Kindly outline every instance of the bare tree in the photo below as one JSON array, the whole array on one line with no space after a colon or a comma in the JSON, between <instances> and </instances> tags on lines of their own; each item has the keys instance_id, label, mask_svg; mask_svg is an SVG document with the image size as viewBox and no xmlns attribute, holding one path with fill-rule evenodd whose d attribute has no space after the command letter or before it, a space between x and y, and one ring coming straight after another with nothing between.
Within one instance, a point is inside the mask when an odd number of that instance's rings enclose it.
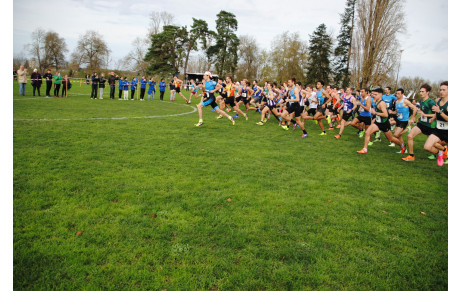
<instances>
[{"instance_id":1,"label":"bare tree","mask_svg":"<svg viewBox=\"0 0 460 291\"><path fill-rule=\"evenodd\" d=\"M106 62L107 56L111 53L106 43L100 34L94 31L87 31L84 35L80 36L77 46L72 56L72 60L80 65L87 64L87 68L91 71L96 70L104 66Z\"/></svg>"},{"instance_id":2,"label":"bare tree","mask_svg":"<svg viewBox=\"0 0 460 291\"><path fill-rule=\"evenodd\" d=\"M67 46L65 42L64 38L60 38L56 32L48 31L46 35L44 43L45 57L45 62L44 62L46 66L54 66L58 70L60 66L64 66L65 62L65 57L64 53L68 52Z\"/></svg>"},{"instance_id":3,"label":"bare tree","mask_svg":"<svg viewBox=\"0 0 460 291\"><path fill-rule=\"evenodd\" d=\"M251 36L244 35L239 37L240 41L238 48L238 60L239 58L238 68L236 74L238 79L246 78L250 80L253 80L258 78L259 57L260 51L255 38Z\"/></svg>"},{"instance_id":4,"label":"bare tree","mask_svg":"<svg viewBox=\"0 0 460 291\"><path fill-rule=\"evenodd\" d=\"M404 0L358 0L356 7L358 16L353 38L352 61L352 78L355 86L364 87L371 85L379 85L388 82L398 65L400 45L398 39L398 35L405 31L405 26L403 8Z\"/></svg>"},{"instance_id":5,"label":"bare tree","mask_svg":"<svg viewBox=\"0 0 460 291\"><path fill-rule=\"evenodd\" d=\"M26 47L29 53L32 57L36 59L40 72L44 71L43 70L44 54L45 54L44 50L45 42L46 32L43 28L38 28L32 32L32 39L31 43L26 44Z\"/></svg>"},{"instance_id":6,"label":"bare tree","mask_svg":"<svg viewBox=\"0 0 460 291\"><path fill-rule=\"evenodd\" d=\"M149 16L150 20L150 23L148 31L148 36L149 40L152 35L160 33L162 31L162 27L168 25L173 25L174 21L174 15L171 14L165 11L160 12L152 11Z\"/></svg>"},{"instance_id":7,"label":"bare tree","mask_svg":"<svg viewBox=\"0 0 460 291\"><path fill-rule=\"evenodd\" d=\"M140 74L145 74L148 64L144 59L148 49L149 45L149 40L145 38L136 37L132 43L133 48L132 49L125 58L125 66L128 70L136 72Z\"/></svg>"}]
</instances>

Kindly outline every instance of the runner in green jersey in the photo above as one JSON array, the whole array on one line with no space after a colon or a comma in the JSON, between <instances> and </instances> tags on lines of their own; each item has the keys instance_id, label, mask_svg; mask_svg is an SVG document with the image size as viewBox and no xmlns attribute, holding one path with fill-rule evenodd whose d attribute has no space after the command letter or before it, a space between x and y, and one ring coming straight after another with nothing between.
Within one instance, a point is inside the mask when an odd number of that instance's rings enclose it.
<instances>
[{"instance_id":1,"label":"runner in green jersey","mask_svg":"<svg viewBox=\"0 0 460 291\"><path fill-rule=\"evenodd\" d=\"M371 109L371 113L376 115L375 123L371 124L366 130L365 135L364 146L363 150L357 151L357 153L362 154L366 154L371 135L375 132L380 131L384 132L385 136L389 141L394 143L400 145L402 153L405 149L405 145L392 135L390 128L391 127L388 120L388 113L386 103L382 101L383 90L381 88L377 88L372 90L372 95L374 99L375 103L375 107Z\"/></svg>"},{"instance_id":2,"label":"runner in green jersey","mask_svg":"<svg viewBox=\"0 0 460 291\"><path fill-rule=\"evenodd\" d=\"M445 147L448 142L448 81L441 82L440 90L440 94L441 98L437 100L436 105L432 107L433 112L436 113L436 128L433 132L428 138L424 146L425 150L434 154L438 154L438 161L437 159L438 166L442 166L444 164L444 160L447 159L447 147Z\"/></svg>"},{"instance_id":3,"label":"runner in green jersey","mask_svg":"<svg viewBox=\"0 0 460 291\"><path fill-rule=\"evenodd\" d=\"M401 160L408 161L415 161L414 152L414 138L421 133L427 136L432 134L436 124L436 122L429 123L429 120L434 117L435 117L435 113L432 111L432 107L436 105L435 100L428 98L432 88L429 84L425 84L421 86L420 91L421 100L420 101L420 117L418 122L416 126L412 128L408 136L409 155Z\"/></svg>"}]
</instances>

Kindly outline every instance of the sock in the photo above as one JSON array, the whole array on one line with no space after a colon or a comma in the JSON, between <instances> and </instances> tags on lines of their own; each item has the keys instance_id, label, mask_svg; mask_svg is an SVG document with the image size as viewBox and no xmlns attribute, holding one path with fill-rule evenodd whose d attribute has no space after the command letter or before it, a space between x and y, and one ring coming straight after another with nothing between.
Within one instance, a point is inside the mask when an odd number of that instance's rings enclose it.
<instances>
[{"instance_id":1,"label":"sock","mask_svg":"<svg viewBox=\"0 0 460 291\"><path fill-rule=\"evenodd\" d=\"M228 116L228 119L231 120L233 118L230 116Z\"/></svg>"},{"instance_id":2,"label":"sock","mask_svg":"<svg viewBox=\"0 0 460 291\"><path fill-rule=\"evenodd\" d=\"M412 157L414 157L414 154L408 154Z\"/></svg>"},{"instance_id":3,"label":"sock","mask_svg":"<svg viewBox=\"0 0 460 291\"><path fill-rule=\"evenodd\" d=\"M306 134L307 134L307 132L304 128L303 133Z\"/></svg>"},{"instance_id":4,"label":"sock","mask_svg":"<svg viewBox=\"0 0 460 291\"><path fill-rule=\"evenodd\" d=\"M203 119L199 119L199 122L203 122Z\"/></svg>"},{"instance_id":5,"label":"sock","mask_svg":"<svg viewBox=\"0 0 460 291\"><path fill-rule=\"evenodd\" d=\"M367 148L363 148L365 152L367 152Z\"/></svg>"},{"instance_id":6,"label":"sock","mask_svg":"<svg viewBox=\"0 0 460 291\"><path fill-rule=\"evenodd\" d=\"M325 133L327 131L323 130L322 132Z\"/></svg>"}]
</instances>

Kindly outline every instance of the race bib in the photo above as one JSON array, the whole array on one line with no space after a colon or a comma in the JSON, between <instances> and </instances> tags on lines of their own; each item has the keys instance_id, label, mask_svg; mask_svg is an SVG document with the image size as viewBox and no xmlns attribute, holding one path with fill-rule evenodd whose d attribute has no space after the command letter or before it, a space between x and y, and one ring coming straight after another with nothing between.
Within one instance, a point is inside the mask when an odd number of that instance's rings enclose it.
<instances>
[{"instance_id":1,"label":"race bib","mask_svg":"<svg viewBox=\"0 0 460 291\"><path fill-rule=\"evenodd\" d=\"M448 130L448 122L437 120L437 128L441 130Z\"/></svg>"},{"instance_id":2,"label":"race bib","mask_svg":"<svg viewBox=\"0 0 460 291\"><path fill-rule=\"evenodd\" d=\"M421 116L421 121L424 122L428 122L428 117L424 116Z\"/></svg>"},{"instance_id":3,"label":"race bib","mask_svg":"<svg viewBox=\"0 0 460 291\"><path fill-rule=\"evenodd\" d=\"M376 116L376 122L381 123L381 116L377 115Z\"/></svg>"},{"instance_id":4,"label":"race bib","mask_svg":"<svg viewBox=\"0 0 460 291\"><path fill-rule=\"evenodd\" d=\"M403 120L403 114L402 113L398 113L397 116L397 118L401 120L402 118Z\"/></svg>"},{"instance_id":5,"label":"race bib","mask_svg":"<svg viewBox=\"0 0 460 291\"><path fill-rule=\"evenodd\" d=\"M246 98L247 97L247 93L242 93L242 97Z\"/></svg>"},{"instance_id":6,"label":"race bib","mask_svg":"<svg viewBox=\"0 0 460 291\"><path fill-rule=\"evenodd\" d=\"M388 103L386 103L388 109L390 106L390 104Z\"/></svg>"},{"instance_id":7,"label":"race bib","mask_svg":"<svg viewBox=\"0 0 460 291\"><path fill-rule=\"evenodd\" d=\"M207 92L204 93L204 98L209 98L209 93Z\"/></svg>"}]
</instances>

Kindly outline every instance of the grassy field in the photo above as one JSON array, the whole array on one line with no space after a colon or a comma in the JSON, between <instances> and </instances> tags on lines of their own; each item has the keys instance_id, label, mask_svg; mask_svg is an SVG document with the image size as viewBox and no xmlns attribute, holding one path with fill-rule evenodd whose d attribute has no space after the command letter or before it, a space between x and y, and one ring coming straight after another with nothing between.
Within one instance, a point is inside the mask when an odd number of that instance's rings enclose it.
<instances>
[{"instance_id":1,"label":"grassy field","mask_svg":"<svg viewBox=\"0 0 460 291\"><path fill-rule=\"evenodd\" d=\"M319 127L312 122L306 123L310 137L302 139L300 130L285 132L272 119L264 126L256 126L260 114L249 112L249 121L239 118L234 126L227 120L216 120L216 114L206 107L204 111L204 127L193 127L199 118L194 109L197 99L189 107L178 95L176 103L155 101L121 101L108 99L108 88L104 100L90 100L90 86L75 84L68 98L33 98L28 83L25 97L18 96L18 84L13 84L14 149L14 289L101 290L226 290L230 289L261 290L347 289L351 290L426 289L447 289L448 237L448 166L438 167L422 148L426 136L419 136L415 142L416 161L412 163L401 162L401 155L385 141L372 145L365 157L355 153L364 145L353 128L346 128L342 140L334 140L337 129L321 137Z\"/></svg>"}]
</instances>

